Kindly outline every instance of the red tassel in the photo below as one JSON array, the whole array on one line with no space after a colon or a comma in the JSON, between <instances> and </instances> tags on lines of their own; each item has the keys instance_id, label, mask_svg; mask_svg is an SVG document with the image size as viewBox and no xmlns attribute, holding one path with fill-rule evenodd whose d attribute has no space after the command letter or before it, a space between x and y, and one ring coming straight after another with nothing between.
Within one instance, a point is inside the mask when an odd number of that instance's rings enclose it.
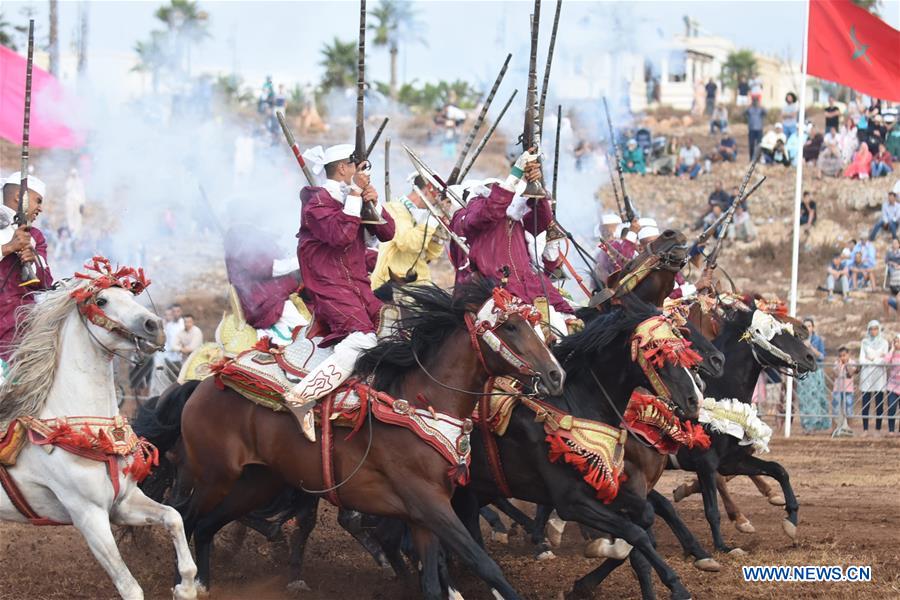
<instances>
[{"instance_id":1,"label":"red tassel","mask_svg":"<svg viewBox=\"0 0 900 600\"><path fill-rule=\"evenodd\" d=\"M464 464L458 464L448 468L447 474L451 481L461 486L466 486L470 480L470 473L468 465Z\"/></svg>"},{"instance_id":2,"label":"red tassel","mask_svg":"<svg viewBox=\"0 0 900 600\"><path fill-rule=\"evenodd\" d=\"M549 455L550 462L555 463L561 458L568 464L572 465L577 471L583 475L583 480L596 490L596 497L607 504L611 503L616 497L621 483L626 480L624 472L617 473L613 472L612 478L608 477L598 465L590 463L589 459L574 450L558 435L548 434L545 439L550 446Z\"/></svg>"}]
</instances>

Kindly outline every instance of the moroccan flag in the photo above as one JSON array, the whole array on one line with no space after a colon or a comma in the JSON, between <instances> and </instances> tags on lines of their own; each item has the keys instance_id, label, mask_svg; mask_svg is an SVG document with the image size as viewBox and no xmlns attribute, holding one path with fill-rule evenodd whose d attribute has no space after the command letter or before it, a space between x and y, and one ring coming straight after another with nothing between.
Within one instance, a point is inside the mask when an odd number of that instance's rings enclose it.
<instances>
[{"instance_id":1,"label":"moroccan flag","mask_svg":"<svg viewBox=\"0 0 900 600\"><path fill-rule=\"evenodd\" d=\"M807 72L811 75L842 84L876 98L900 102L900 33L872 14L848 0L809 0L808 51L808 61Z\"/></svg>"},{"instance_id":2,"label":"moroccan flag","mask_svg":"<svg viewBox=\"0 0 900 600\"><path fill-rule=\"evenodd\" d=\"M81 145L81 140L67 124L72 114L76 111L74 103L66 98L58 81L46 71L34 66L32 73L32 96L30 126L30 146L37 148L73 148ZM0 137L16 144L21 144L24 113L25 81L26 77L26 58L6 47L0 46Z\"/></svg>"}]
</instances>

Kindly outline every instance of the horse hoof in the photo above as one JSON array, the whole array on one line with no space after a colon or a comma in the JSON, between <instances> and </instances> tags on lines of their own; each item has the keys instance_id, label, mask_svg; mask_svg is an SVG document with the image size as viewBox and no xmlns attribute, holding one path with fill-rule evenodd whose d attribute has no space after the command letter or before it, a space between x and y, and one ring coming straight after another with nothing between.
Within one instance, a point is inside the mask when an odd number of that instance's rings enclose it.
<instances>
[{"instance_id":1,"label":"horse hoof","mask_svg":"<svg viewBox=\"0 0 900 600\"><path fill-rule=\"evenodd\" d=\"M197 598L208 598L210 595L209 591L204 584L197 584L196 588Z\"/></svg>"},{"instance_id":2,"label":"horse hoof","mask_svg":"<svg viewBox=\"0 0 900 600\"><path fill-rule=\"evenodd\" d=\"M784 506L786 502L784 497L782 494L774 493L767 497L768 501L771 505L778 506Z\"/></svg>"},{"instance_id":3,"label":"horse hoof","mask_svg":"<svg viewBox=\"0 0 900 600\"><path fill-rule=\"evenodd\" d=\"M287 588L288 592L295 594L311 591L311 589L303 579L299 579L288 583Z\"/></svg>"},{"instance_id":4,"label":"horse hoof","mask_svg":"<svg viewBox=\"0 0 900 600\"><path fill-rule=\"evenodd\" d=\"M612 555L609 557L618 560L623 560L628 557L633 547L623 539L617 537L612 544Z\"/></svg>"},{"instance_id":5,"label":"horse hoof","mask_svg":"<svg viewBox=\"0 0 900 600\"><path fill-rule=\"evenodd\" d=\"M743 556L747 554L747 552L740 548L733 548L727 553L731 556Z\"/></svg>"},{"instance_id":6,"label":"horse hoof","mask_svg":"<svg viewBox=\"0 0 900 600\"><path fill-rule=\"evenodd\" d=\"M755 529L751 522L746 517L742 516L738 519L734 523L735 528L740 532L749 534L751 533L755 533Z\"/></svg>"},{"instance_id":7,"label":"horse hoof","mask_svg":"<svg viewBox=\"0 0 900 600\"><path fill-rule=\"evenodd\" d=\"M184 584L178 584L173 588L172 592L174 600L195 600L198 596L198 591L197 586L187 586Z\"/></svg>"},{"instance_id":8,"label":"horse hoof","mask_svg":"<svg viewBox=\"0 0 900 600\"><path fill-rule=\"evenodd\" d=\"M679 502L689 495L688 492L688 484L680 484L673 492L673 498L675 503Z\"/></svg>"},{"instance_id":9,"label":"horse hoof","mask_svg":"<svg viewBox=\"0 0 900 600\"><path fill-rule=\"evenodd\" d=\"M509 540L508 533L493 531L491 533L491 540L498 543L503 544L508 544Z\"/></svg>"},{"instance_id":10,"label":"horse hoof","mask_svg":"<svg viewBox=\"0 0 900 600\"><path fill-rule=\"evenodd\" d=\"M554 547L558 547L561 543L563 534L565 527L565 521L554 518L549 519L545 529L545 533L550 543Z\"/></svg>"},{"instance_id":11,"label":"horse hoof","mask_svg":"<svg viewBox=\"0 0 900 600\"><path fill-rule=\"evenodd\" d=\"M583 552L584 557L589 559L602 558L608 558L608 553L611 546L610 542L605 538L601 537L593 540L585 545Z\"/></svg>"},{"instance_id":12,"label":"horse hoof","mask_svg":"<svg viewBox=\"0 0 900 600\"><path fill-rule=\"evenodd\" d=\"M464 600L464 598L460 592L454 588L450 587L448 590L448 600Z\"/></svg>"},{"instance_id":13,"label":"horse hoof","mask_svg":"<svg viewBox=\"0 0 900 600\"><path fill-rule=\"evenodd\" d=\"M554 560L556 557L554 553L550 550L546 550L536 555L535 560L541 562L550 560Z\"/></svg>"},{"instance_id":14,"label":"horse hoof","mask_svg":"<svg viewBox=\"0 0 900 600\"><path fill-rule=\"evenodd\" d=\"M796 541L797 528L794 524L787 519L782 520L782 527L785 533L792 541Z\"/></svg>"},{"instance_id":15,"label":"horse hoof","mask_svg":"<svg viewBox=\"0 0 900 600\"><path fill-rule=\"evenodd\" d=\"M711 558L697 559L693 564L698 570L710 572L718 572L721 570L721 566L718 562Z\"/></svg>"}]
</instances>

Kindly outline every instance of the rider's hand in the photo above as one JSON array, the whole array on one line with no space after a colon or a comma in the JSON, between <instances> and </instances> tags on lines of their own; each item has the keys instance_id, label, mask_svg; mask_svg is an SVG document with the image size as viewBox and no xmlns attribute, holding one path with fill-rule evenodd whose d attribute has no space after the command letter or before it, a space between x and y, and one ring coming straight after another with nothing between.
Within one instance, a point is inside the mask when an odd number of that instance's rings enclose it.
<instances>
[{"instance_id":1,"label":"rider's hand","mask_svg":"<svg viewBox=\"0 0 900 600\"><path fill-rule=\"evenodd\" d=\"M369 185L363 189L362 194L362 199L367 202L376 203L378 199L378 194L374 187Z\"/></svg>"},{"instance_id":2,"label":"rider's hand","mask_svg":"<svg viewBox=\"0 0 900 600\"><path fill-rule=\"evenodd\" d=\"M367 171L362 170L358 170L353 176L352 180L353 184L363 190L370 186L370 177Z\"/></svg>"},{"instance_id":3,"label":"rider's hand","mask_svg":"<svg viewBox=\"0 0 900 600\"><path fill-rule=\"evenodd\" d=\"M31 246L32 237L28 230L21 226L14 231L12 239L8 243L4 245L4 253L7 254L15 252L19 252Z\"/></svg>"},{"instance_id":4,"label":"rider's hand","mask_svg":"<svg viewBox=\"0 0 900 600\"><path fill-rule=\"evenodd\" d=\"M524 178L529 182L537 181L542 179L542 176L540 163L535 160L530 162L526 163L524 170Z\"/></svg>"},{"instance_id":5,"label":"rider's hand","mask_svg":"<svg viewBox=\"0 0 900 600\"><path fill-rule=\"evenodd\" d=\"M29 244L29 246L18 252L20 261L24 263L29 262L36 262L36 255L33 248Z\"/></svg>"}]
</instances>

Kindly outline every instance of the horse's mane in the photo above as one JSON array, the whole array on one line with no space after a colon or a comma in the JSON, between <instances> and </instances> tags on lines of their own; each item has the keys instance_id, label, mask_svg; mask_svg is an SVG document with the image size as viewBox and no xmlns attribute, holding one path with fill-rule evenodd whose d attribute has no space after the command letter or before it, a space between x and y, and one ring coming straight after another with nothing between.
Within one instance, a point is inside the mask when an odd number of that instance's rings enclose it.
<instances>
[{"instance_id":1,"label":"horse's mane","mask_svg":"<svg viewBox=\"0 0 900 600\"><path fill-rule=\"evenodd\" d=\"M621 298L621 303L606 313L600 313L594 309L579 310L577 314L585 323L584 331L564 337L560 343L553 347L553 353L567 371L581 367L588 367L593 365L596 355L612 343L621 333L633 331L641 322L660 313L656 307L641 300L631 293Z\"/></svg>"},{"instance_id":2,"label":"horse's mane","mask_svg":"<svg viewBox=\"0 0 900 600\"><path fill-rule=\"evenodd\" d=\"M457 286L452 294L430 283L404 286L400 288L403 298L401 302L402 316L395 326L395 333L361 355L356 364L355 373L362 377L375 374L374 386L378 389L383 389L394 380L398 380L410 369L418 366L418 361L425 365L435 353L439 352L444 342L451 333L464 326L465 311L477 310L492 294L494 283L490 280L478 278L467 284Z\"/></svg>"},{"instance_id":3,"label":"horse's mane","mask_svg":"<svg viewBox=\"0 0 900 600\"><path fill-rule=\"evenodd\" d=\"M44 294L40 302L24 305L16 311L17 328L16 337L18 341L9 362L10 370L0 390L0 424L22 416L35 416L41 411L55 379L61 345L62 327L75 306L75 301L71 296L72 291L87 284L82 280L64 282L56 288ZM71 393L80 393L77 389Z\"/></svg>"}]
</instances>

